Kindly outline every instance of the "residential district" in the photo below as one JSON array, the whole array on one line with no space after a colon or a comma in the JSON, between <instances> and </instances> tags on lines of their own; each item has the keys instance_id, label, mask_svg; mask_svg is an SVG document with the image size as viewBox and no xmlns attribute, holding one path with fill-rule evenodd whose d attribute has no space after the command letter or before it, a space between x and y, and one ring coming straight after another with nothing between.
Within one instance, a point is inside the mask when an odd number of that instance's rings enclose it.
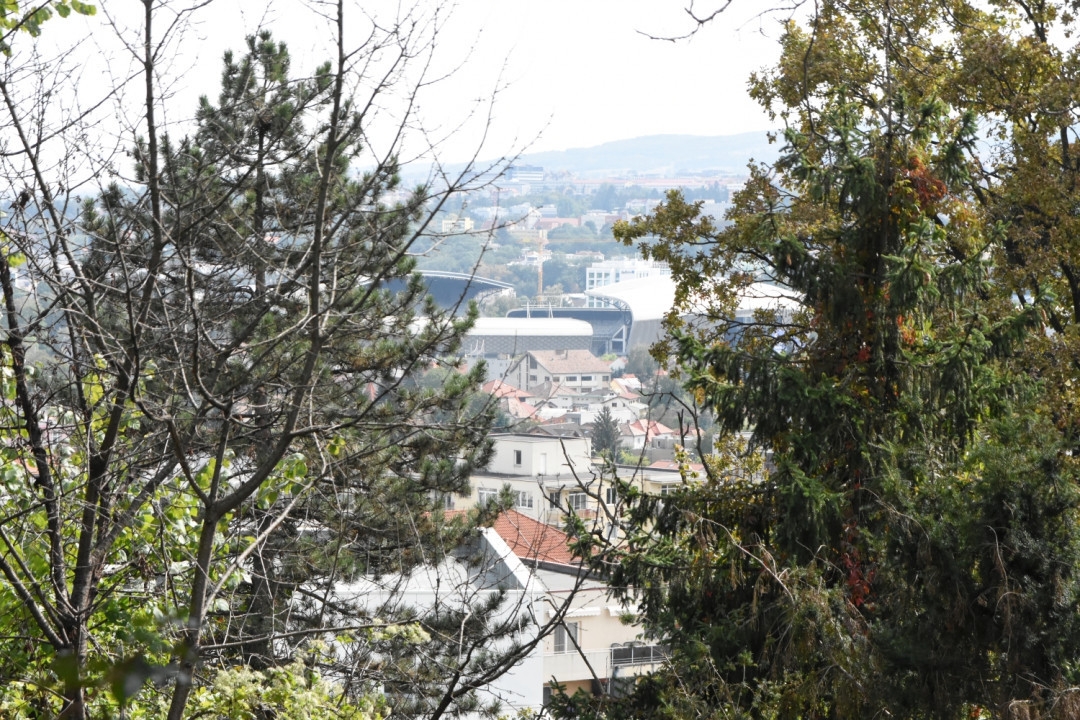
<instances>
[{"instance_id":1,"label":"residential district","mask_svg":"<svg viewBox=\"0 0 1080 720\"><path fill-rule=\"evenodd\" d=\"M604 581L583 571L562 528L571 512L595 533L614 538L619 532L620 497L614 477L660 497L695 479L711 442L707 424L680 411L679 388L647 352L663 333L662 320L675 304L675 287L668 265L643 259L605 236L613 223L653 209L659 197L630 197L644 192L638 179L619 207L594 209L566 218L557 206L595 207L600 192L611 202L620 194L609 181L552 183L540 167L514 167L492 198L521 202L464 205L441 220L441 244L421 266L433 296L445 306L463 310L462 297L478 302L481 313L457 359L430 371L437 383L439 373L464 371L483 361L488 379L481 392L497 407L499 431L491 436L495 455L486 469L473 475L469 495L443 497L447 513L458 513L499 501L506 508L480 536L481 573L451 564L409 580L408 601L420 607L448 600L439 594L447 576L458 572L457 593L509 593L503 612L530 618L539 627L554 621L554 630L514 669L484 691L516 709L541 708L557 682L569 692L617 693L622 683L664 660L664 648L643 639L632 609L614 602ZM438 269L440 252L478 237L484 252L508 246L506 265L500 267L477 258L459 272ZM742 298L736 316L748 318L758 308L788 311L795 304L783 289L762 281ZM681 185L723 191L723 199L707 199L702 206L721 224L728 196L739 184L716 178L652 180L651 190ZM572 271L554 288L544 283L544 264L567 264ZM571 253L554 250L562 227L588 230L560 236L589 246ZM507 268L531 268L534 273L523 288L507 278ZM363 585L344 591L354 596L380 597L378 589ZM615 429L602 448L596 429L600 421ZM530 204L536 197L556 202ZM606 245L613 258L596 248Z\"/></svg>"}]
</instances>

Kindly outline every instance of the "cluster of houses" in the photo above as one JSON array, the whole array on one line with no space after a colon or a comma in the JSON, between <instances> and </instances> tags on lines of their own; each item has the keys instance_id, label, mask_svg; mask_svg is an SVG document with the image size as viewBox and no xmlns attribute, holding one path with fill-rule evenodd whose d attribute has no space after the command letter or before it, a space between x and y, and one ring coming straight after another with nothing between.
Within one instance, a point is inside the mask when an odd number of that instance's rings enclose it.
<instances>
[{"instance_id":1,"label":"cluster of houses","mask_svg":"<svg viewBox=\"0 0 1080 720\"><path fill-rule=\"evenodd\" d=\"M513 711L541 711L557 683L568 692L619 693L639 675L655 669L665 658L665 648L645 638L635 620L635 609L614 600L604 579L592 574L572 551L572 539L563 531L571 515L584 522L590 533L616 542L620 536L621 497L614 475L645 493L667 495L688 481L685 470L669 459L613 465L598 457L592 445L591 426L605 407L618 425L620 447L642 458L685 441L679 432L649 418L646 391L637 377L624 373L626 359L607 361L584 349L531 350L514 357L500 379L489 381L483 388L506 415L522 422L518 428L490 435L494 453L487 467L472 474L468 494L442 496L442 506L448 515L498 505L502 508L493 525L479 530L477 544L463 553L473 569L440 568L436 576L466 578L464 582L416 578L408 600L418 605L449 602L446 587L461 587L462 603L496 593L504 598L501 612L526 622L525 640L532 636L536 643L515 668L491 683L481 693L483 701L498 700ZM369 589L363 595L377 597Z\"/></svg>"},{"instance_id":2,"label":"cluster of houses","mask_svg":"<svg viewBox=\"0 0 1080 720\"><path fill-rule=\"evenodd\" d=\"M672 460L675 445L683 440L686 430L673 429L647 417L649 411L641 381L632 374L614 375L625 363L625 359L604 360L583 349L528 351L515 359L501 379L491 380L481 388L496 400L501 411L514 420L530 426L540 426L546 433L563 436L589 436L598 416L606 409L618 425L620 448L658 460Z\"/></svg>"},{"instance_id":3,"label":"cluster of houses","mask_svg":"<svg viewBox=\"0 0 1080 720\"><path fill-rule=\"evenodd\" d=\"M472 476L469 495L445 497L447 512L456 513L496 502L509 504L492 526L479 533L487 565L501 572L481 574L489 591L509 592L513 611L531 616L536 630L550 624L554 627L514 671L499 679L485 691L517 710L541 708L557 682L571 694L580 689L593 694L619 692L639 674L655 669L664 659L664 648L643 639L641 629L633 621L635 609L614 601L604 580L589 573L571 551L571 539L561 530L571 512L584 521L590 532L616 539L619 531L620 497L610 468L594 457L588 438L534 433L493 434L494 456L487 469ZM651 494L666 495L687 482L680 469L668 463L661 467L616 466L619 479Z\"/></svg>"}]
</instances>

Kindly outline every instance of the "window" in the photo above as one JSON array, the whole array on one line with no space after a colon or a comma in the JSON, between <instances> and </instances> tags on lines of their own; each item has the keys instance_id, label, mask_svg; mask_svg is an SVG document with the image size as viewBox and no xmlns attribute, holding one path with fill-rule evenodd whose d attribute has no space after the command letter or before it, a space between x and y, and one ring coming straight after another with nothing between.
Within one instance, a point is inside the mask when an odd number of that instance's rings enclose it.
<instances>
[{"instance_id":1,"label":"window","mask_svg":"<svg viewBox=\"0 0 1080 720\"><path fill-rule=\"evenodd\" d=\"M562 653L575 652L578 639L578 622L565 622L563 625L557 626L554 632L554 653Z\"/></svg>"},{"instance_id":2,"label":"window","mask_svg":"<svg viewBox=\"0 0 1080 720\"><path fill-rule=\"evenodd\" d=\"M567 499L569 508L578 511L586 509L588 500L587 494L583 492L570 492Z\"/></svg>"},{"instance_id":3,"label":"window","mask_svg":"<svg viewBox=\"0 0 1080 720\"><path fill-rule=\"evenodd\" d=\"M550 491L548 496L550 507L556 509L560 507L560 491Z\"/></svg>"},{"instance_id":4,"label":"window","mask_svg":"<svg viewBox=\"0 0 1080 720\"><path fill-rule=\"evenodd\" d=\"M617 488L613 487L605 488L605 503L608 505L613 505L617 504L618 497L617 496Z\"/></svg>"},{"instance_id":5,"label":"window","mask_svg":"<svg viewBox=\"0 0 1080 720\"><path fill-rule=\"evenodd\" d=\"M582 375L580 379L584 382L590 382L593 380L593 376L589 375Z\"/></svg>"},{"instance_id":6,"label":"window","mask_svg":"<svg viewBox=\"0 0 1080 720\"><path fill-rule=\"evenodd\" d=\"M672 484L667 485L662 485L660 488L660 496L666 496L672 494L678 489L678 485Z\"/></svg>"},{"instance_id":7,"label":"window","mask_svg":"<svg viewBox=\"0 0 1080 720\"><path fill-rule=\"evenodd\" d=\"M515 506L519 508L533 508L533 498L530 492L523 491L514 491Z\"/></svg>"},{"instance_id":8,"label":"window","mask_svg":"<svg viewBox=\"0 0 1080 720\"><path fill-rule=\"evenodd\" d=\"M521 466L523 458L521 450L514 450L514 466Z\"/></svg>"},{"instance_id":9,"label":"window","mask_svg":"<svg viewBox=\"0 0 1080 720\"><path fill-rule=\"evenodd\" d=\"M529 375L529 381L534 383L538 381L537 375L533 374L530 374L532 375Z\"/></svg>"},{"instance_id":10,"label":"window","mask_svg":"<svg viewBox=\"0 0 1080 720\"><path fill-rule=\"evenodd\" d=\"M498 499L499 491L492 489L482 488L478 490L478 504L482 506L492 502L496 502Z\"/></svg>"},{"instance_id":11,"label":"window","mask_svg":"<svg viewBox=\"0 0 1080 720\"><path fill-rule=\"evenodd\" d=\"M444 509L450 510L454 510L454 498L453 494L448 493L444 493L442 498Z\"/></svg>"},{"instance_id":12,"label":"window","mask_svg":"<svg viewBox=\"0 0 1080 720\"><path fill-rule=\"evenodd\" d=\"M576 377L578 376L567 376L566 379L567 382L576 382L578 378Z\"/></svg>"}]
</instances>

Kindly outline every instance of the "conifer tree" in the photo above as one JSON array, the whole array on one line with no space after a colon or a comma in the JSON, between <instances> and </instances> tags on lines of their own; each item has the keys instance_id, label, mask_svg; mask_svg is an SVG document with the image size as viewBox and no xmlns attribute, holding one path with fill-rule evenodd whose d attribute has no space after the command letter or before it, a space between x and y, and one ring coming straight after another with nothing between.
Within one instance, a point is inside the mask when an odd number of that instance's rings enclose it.
<instances>
[{"instance_id":1,"label":"conifer tree","mask_svg":"<svg viewBox=\"0 0 1080 720\"><path fill-rule=\"evenodd\" d=\"M66 212L52 179L33 166L35 197L6 219L0 239L0 288L3 294L3 485L0 497L0 715L48 717L308 717L327 712L350 718L498 711L475 694L536 646L521 639L529 616L502 613L502 594L462 592L463 602L426 609L408 608L397 591L412 569L437 567L471 537L473 518L444 514L444 495L467 491L469 473L488 458L492 406L474 401L483 369L450 373L439 387L419 387L411 378L455 354L476 313L437 308L417 273L411 252L448 196L468 188L475 175L444 176L441 186L403 187L395 155L409 115L396 124L387 153L376 155L368 145L386 93L419 91L404 68L432 49L438 23L414 9L348 47L345 2L328 5L336 57L304 74L295 73L287 49L266 32L249 39L241 57L227 55L218 101L202 100L192 132L179 138L162 133L157 64L169 43L159 33L161 4L147 0L139 39L145 95L142 135L131 144L132 178L84 195L80 213ZM382 51L399 59L373 89L358 81L358 73ZM9 104L11 122L20 128L21 109ZM27 361L32 342L42 365Z\"/></svg>"},{"instance_id":2,"label":"conifer tree","mask_svg":"<svg viewBox=\"0 0 1080 720\"><path fill-rule=\"evenodd\" d=\"M675 192L652 216L617 229L624 241L660 236L642 248L648 257L670 260L684 300L691 300L707 322L675 317L672 344L685 384L728 435L750 429L752 447L769 455L769 474L760 480L722 458L708 462L706 480L660 500L626 488L627 536L606 549L582 531L581 547L624 597L637 600L650 638L670 646L671 662L621 699L564 698L560 712L620 717L965 718L989 712L995 716L1070 717L1077 710L1074 671L1080 634L1076 470L1068 440L1039 406L1040 383L1012 362L1025 340L1045 336L1045 297L1030 296L1023 310L1008 300L989 252L1011 232L982 213L969 171L978 118L941 100L945 88L896 55L900 44L914 52L936 29L936 8L906 3L863 3L858 10L827 2L810 29L789 25L781 64L753 87L789 121L780 162L756 171L722 233ZM728 322L739 294L752 284L776 287L777 304L737 331ZM848 62L845 74L832 74L806 57ZM881 24L858 25L864 17L883 17ZM799 298L793 311L778 298Z\"/></svg>"},{"instance_id":3,"label":"conifer tree","mask_svg":"<svg viewBox=\"0 0 1080 720\"><path fill-rule=\"evenodd\" d=\"M592 432L592 451L594 455L604 457L610 460L614 460L618 457L619 441L618 425L612 414L609 406L605 405L597 415Z\"/></svg>"}]
</instances>

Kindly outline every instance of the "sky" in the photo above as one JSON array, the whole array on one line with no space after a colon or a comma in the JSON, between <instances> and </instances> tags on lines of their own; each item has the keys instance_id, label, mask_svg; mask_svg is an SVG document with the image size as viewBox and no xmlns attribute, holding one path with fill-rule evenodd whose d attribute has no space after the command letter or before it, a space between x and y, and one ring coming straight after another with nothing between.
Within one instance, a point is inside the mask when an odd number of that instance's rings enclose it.
<instances>
[{"instance_id":1,"label":"sky","mask_svg":"<svg viewBox=\"0 0 1080 720\"><path fill-rule=\"evenodd\" d=\"M482 28L474 77L488 75L505 60L503 75L509 85L495 109L496 144L531 142L534 150L560 150L651 134L724 135L772 127L763 112L745 93L748 75L776 57L776 25L733 17L706 27L691 39L674 43L647 38L642 32L673 35L685 33L692 26L677 0L474 0L461 7L460 25Z\"/></svg>"},{"instance_id":2,"label":"sky","mask_svg":"<svg viewBox=\"0 0 1080 720\"><path fill-rule=\"evenodd\" d=\"M437 140L439 156L447 162L512 155L522 151L561 150L651 134L723 135L771 128L765 113L746 94L747 76L776 59L779 27L775 19L750 17L755 0L738 3L690 39L672 42L647 38L643 33L678 36L694 27L680 0L463 0L454 5L440 0L419 0L418 19L430 19L437 9L441 27L425 77L448 76L421 92L414 115L425 132L413 138L409 150L418 155ZM218 0L194 13L185 32L174 36L166 51L174 60L167 70L167 123L181 123L189 117L200 94L215 96L223 50L241 47L245 33L264 25L289 44L297 68L308 69L316 57L325 57L328 26L318 16L320 0L280 0L273 2ZM59 48L75 47L85 58L79 84L84 106L134 71L130 53L117 42L111 26L136 25L138 4L114 4L94 18L58 20L46 27L45 37ZM382 23L402 12L398 0L366 0L348 10L346 32L357 38L371 26L370 12ZM400 107L388 99L381 108L390 128L399 117ZM132 125L115 131L118 139L135 131ZM127 99L137 101L141 90L133 85ZM711 8L699 0L699 11L706 14Z\"/></svg>"}]
</instances>

